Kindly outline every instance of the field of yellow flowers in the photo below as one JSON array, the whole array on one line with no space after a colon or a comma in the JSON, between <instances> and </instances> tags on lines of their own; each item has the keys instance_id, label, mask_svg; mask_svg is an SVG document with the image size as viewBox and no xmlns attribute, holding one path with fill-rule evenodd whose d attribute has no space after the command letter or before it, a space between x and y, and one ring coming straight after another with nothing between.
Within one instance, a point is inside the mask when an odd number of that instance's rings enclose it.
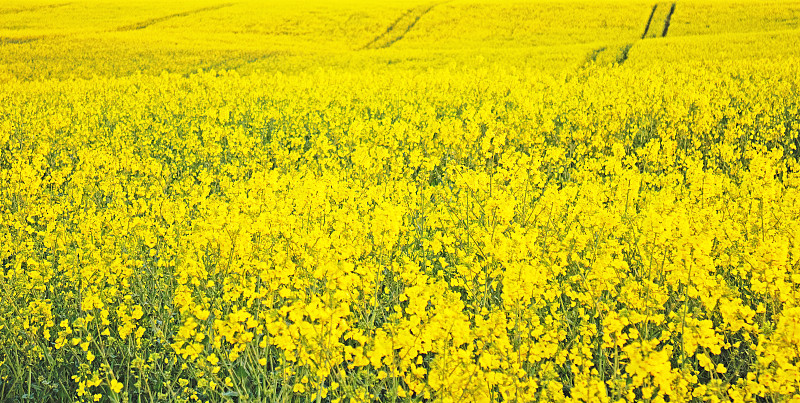
<instances>
[{"instance_id":1,"label":"field of yellow flowers","mask_svg":"<svg viewBox=\"0 0 800 403\"><path fill-rule=\"evenodd\" d=\"M414 1L193 1L157 2L8 0L0 6L0 398L13 402L367 402L698 401L800 401L800 45L800 1L727 2L722 0L668 2L547 0L543 2L492 0Z\"/></svg>"}]
</instances>

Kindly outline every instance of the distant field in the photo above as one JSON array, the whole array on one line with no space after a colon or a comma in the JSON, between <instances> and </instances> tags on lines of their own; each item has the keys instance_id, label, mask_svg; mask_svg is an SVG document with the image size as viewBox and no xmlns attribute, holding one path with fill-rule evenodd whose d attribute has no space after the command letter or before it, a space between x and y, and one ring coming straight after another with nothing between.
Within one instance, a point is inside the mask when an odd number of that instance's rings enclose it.
<instances>
[{"instance_id":1,"label":"distant field","mask_svg":"<svg viewBox=\"0 0 800 403\"><path fill-rule=\"evenodd\" d=\"M0 72L24 79L131 75L135 72L158 75L163 71L185 74L202 69L232 70L247 73L260 69L288 72L326 67L379 69L387 67L410 69L472 64L477 57L552 72L574 69L597 49L637 44L631 49L657 47L657 52L674 54L673 44L694 58L731 59L797 56L798 25L800 21L800 3L778 1L745 3L707 2L680 2L666 38L661 38L665 16L671 4L624 1L581 2L577 1L514 2L500 1L396 2L340 1L329 3L274 1L268 3L245 1L227 3L203 1L161 3L145 1L133 2L93 1L38 3L13 0L0 8ZM647 40L639 43L654 5L658 5ZM638 57L643 64L658 57Z\"/></svg>"},{"instance_id":2,"label":"distant field","mask_svg":"<svg viewBox=\"0 0 800 403\"><path fill-rule=\"evenodd\" d=\"M366 1L49 1L5 0L0 11L0 401L219 402L303 402L686 401L783 402L800 398L800 1Z\"/></svg>"}]
</instances>

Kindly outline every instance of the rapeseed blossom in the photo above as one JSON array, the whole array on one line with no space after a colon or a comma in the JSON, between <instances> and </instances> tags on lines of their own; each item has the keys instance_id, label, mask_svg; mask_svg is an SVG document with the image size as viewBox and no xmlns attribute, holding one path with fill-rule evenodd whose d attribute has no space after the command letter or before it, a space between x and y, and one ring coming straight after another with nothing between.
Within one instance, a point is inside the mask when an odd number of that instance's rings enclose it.
<instances>
[{"instance_id":1,"label":"rapeseed blossom","mask_svg":"<svg viewBox=\"0 0 800 403\"><path fill-rule=\"evenodd\" d=\"M282 72L227 69L188 70L195 59L162 60L165 43L145 49L147 68L169 65L168 71L125 73L136 67L131 59L92 77L62 75L70 64L45 66L53 80L16 63L0 69L8 78L0 91L0 371L2 397L80 401L489 401L788 400L800 396L798 348L800 341L800 156L799 61L780 37L766 44L780 59L743 53L739 58L716 53L680 62L682 38L640 39L637 4L616 2L596 14L565 2L540 15L520 5L451 3L412 6L406 19L425 13L414 30L391 47L350 26L328 30L331 64ZM558 73L530 61L538 56L513 52L486 64L493 52L476 44L483 37L551 47L553 58L591 52L589 39L633 41L625 62L556 62ZM252 5L205 5L189 13L163 8L169 18L113 25L116 41L178 23L176 19L216 12L246 22ZM532 22L521 18L514 29L488 18L460 37L456 33L489 9L549 22L540 38L531 36ZM558 16L570 9L585 19L586 30L574 35ZM19 44L14 61L48 49L38 40ZM391 6L381 10L358 3L367 17L392 23ZM307 33L297 31L291 50L314 43ZM752 18L766 19L771 6L758 5ZM726 16L711 15L714 26L734 26ZM280 60L316 63L318 54ZM685 22L675 32L706 32ZM443 54L419 50L437 41ZM382 57L400 60L401 66L384 67ZM701 15L714 5L691 3ZM463 65L443 63L451 52ZM346 38L363 45L356 51L347 46ZM370 19L346 12L353 23ZM218 37L195 26L209 41ZM89 48L100 56L106 43Z\"/></svg>"}]
</instances>

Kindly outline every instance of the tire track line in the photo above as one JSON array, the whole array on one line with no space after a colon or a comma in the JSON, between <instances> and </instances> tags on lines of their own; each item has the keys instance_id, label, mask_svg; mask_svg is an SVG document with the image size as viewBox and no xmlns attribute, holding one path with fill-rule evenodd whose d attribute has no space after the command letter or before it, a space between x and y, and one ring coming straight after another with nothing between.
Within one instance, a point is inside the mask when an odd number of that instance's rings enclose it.
<instances>
[{"instance_id":1,"label":"tire track line","mask_svg":"<svg viewBox=\"0 0 800 403\"><path fill-rule=\"evenodd\" d=\"M15 8L0 9L0 15L7 14L16 14L26 12L32 12L40 10L51 9L67 6L73 3L69 2L65 3L60 3L45 5L27 7Z\"/></svg>"},{"instance_id":2,"label":"tire track line","mask_svg":"<svg viewBox=\"0 0 800 403\"><path fill-rule=\"evenodd\" d=\"M385 32L376 37L361 49L378 49L387 48L403 38L418 22L423 16L431 11L435 7L442 3L436 3L430 5L409 9L390 25Z\"/></svg>"},{"instance_id":3,"label":"tire track line","mask_svg":"<svg viewBox=\"0 0 800 403\"><path fill-rule=\"evenodd\" d=\"M673 2L667 15L665 20L664 25L663 31L661 37L666 37L669 27L671 19L676 7L676 3Z\"/></svg>"},{"instance_id":4,"label":"tire track line","mask_svg":"<svg viewBox=\"0 0 800 403\"><path fill-rule=\"evenodd\" d=\"M652 8L650 15L648 19L643 33L641 37L641 40L645 38L648 32L657 7L656 3Z\"/></svg>"},{"instance_id":5,"label":"tire track line","mask_svg":"<svg viewBox=\"0 0 800 403\"><path fill-rule=\"evenodd\" d=\"M172 14L147 20L117 28L116 31L126 31L142 29L154 24L173 18L186 16L196 14L201 12L217 10L226 7L233 6L232 2L219 5L213 6ZM40 35L38 36L4 37L0 37L0 46L11 45L17 45L24 44L48 38L58 38L65 35ZM12 11L4 11L0 10L0 15L4 14L25 12L45 9L49 9L66 6L73 3L60 3L51 5L23 8L25 9L15 9Z\"/></svg>"},{"instance_id":6,"label":"tire track line","mask_svg":"<svg viewBox=\"0 0 800 403\"><path fill-rule=\"evenodd\" d=\"M676 8L676 2L671 3L657 3L653 5L640 40L644 40L652 38L666 37L672 17ZM610 47L605 46L592 50L587 56L581 68L585 68L590 65L599 63L603 64L614 63L621 65L627 60L630 51L636 42L632 42L619 47ZM660 34L651 32L653 29L654 20L663 21L663 27ZM600 58L615 49L617 50L617 54L613 57L613 61L609 62L609 56ZM669 4L669 9L665 15L663 9ZM659 18L655 18L658 12Z\"/></svg>"},{"instance_id":7,"label":"tire track line","mask_svg":"<svg viewBox=\"0 0 800 403\"><path fill-rule=\"evenodd\" d=\"M45 36L29 36L25 37L0 37L0 45L8 45L23 44L33 42L45 38Z\"/></svg>"},{"instance_id":8,"label":"tire track line","mask_svg":"<svg viewBox=\"0 0 800 403\"><path fill-rule=\"evenodd\" d=\"M641 39L664 37L667 35L668 30L672 16L675 13L676 5L675 1L671 3L664 2L660 3L656 3L653 7ZM662 24L659 31L655 26L656 22Z\"/></svg>"},{"instance_id":9,"label":"tire track line","mask_svg":"<svg viewBox=\"0 0 800 403\"><path fill-rule=\"evenodd\" d=\"M132 24L119 27L115 31L127 31L143 29L149 26L174 18L187 16L203 12L217 10L223 8L232 6L234 3L227 3L219 5L196 9L178 13L171 14L142 21Z\"/></svg>"}]
</instances>

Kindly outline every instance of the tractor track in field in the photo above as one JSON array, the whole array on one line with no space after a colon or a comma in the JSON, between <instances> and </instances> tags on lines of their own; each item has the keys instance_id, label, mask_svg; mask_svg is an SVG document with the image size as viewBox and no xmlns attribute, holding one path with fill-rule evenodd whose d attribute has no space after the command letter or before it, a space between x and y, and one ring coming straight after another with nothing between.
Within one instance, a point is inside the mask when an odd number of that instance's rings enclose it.
<instances>
[{"instance_id":1,"label":"tractor track in field","mask_svg":"<svg viewBox=\"0 0 800 403\"><path fill-rule=\"evenodd\" d=\"M667 35L672 16L674 13L676 7L676 3L672 3L669 11L665 20L664 25L663 31L661 36L664 37Z\"/></svg>"},{"instance_id":2,"label":"tractor track in field","mask_svg":"<svg viewBox=\"0 0 800 403\"><path fill-rule=\"evenodd\" d=\"M26 12L33 12L41 10L58 8L70 5L73 3L68 2L66 3L60 3L44 5L27 7L13 8L8 8L6 9L0 8L0 15L9 14L14 14Z\"/></svg>"},{"instance_id":3,"label":"tractor track in field","mask_svg":"<svg viewBox=\"0 0 800 403\"><path fill-rule=\"evenodd\" d=\"M622 64L627 60L629 52L633 45L633 43L630 43L625 45L619 49L619 53L617 57L617 64L621 65Z\"/></svg>"},{"instance_id":4,"label":"tractor track in field","mask_svg":"<svg viewBox=\"0 0 800 403\"><path fill-rule=\"evenodd\" d=\"M676 9L676 2L670 3L656 3L653 7L643 33L641 39L664 37L667 35L671 19ZM657 21L661 21L661 31L655 31L656 28L652 25ZM655 21L654 18L658 12L658 17Z\"/></svg>"},{"instance_id":5,"label":"tractor track in field","mask_svg":"<svg viewBox=\"0 0 800 403\"><path fill-rule=\"evenodd\" d=\"M28 43L40 40L46 38L46 36L29 36L25 37L0 37L0 45L16 45Z\"/></svg>"},{"instance_id":6,"label":"tractor track in field","mask_svg":"<svg viewBox=\"0 0 800 403\"><path fill-rule=\"evenodd\" d=\"M403 38L418 22L423 16L431 11L435 7L443 3L436 3L414 8L408 10L404 13L387 28L386 31L376 37L362 48L362 50L371 49L378 49L387 48Z\"/></svg>"},{"instance_id":7,"label":"tractor track in field","mask_svg":"<svg viewBox=\"0 0 800 403\"><path fill-rule=\"evenodd\" d=\"M662 37L666 37L672 17L676 8L676 2L670 3L657 3L653 5L640 40ZM585 68L592 64L597 64L599 59L611 64L610 60L619 65L623 64L628 58L628 55L635 42L631 42L620 47L608 46L604 46L591 50L581 68ZM655 31L655 26L660 20L662 27L660 31ZM616 51L617 53L609 57L606 53ZM665 11L666 7L670 8Z\"/></svg>"},{"instance_id":8,"label":"tractor track in field","mask_svg":"<svg viewBox=\"0 0 800 403\"><path fill-rule=\"evenodd\" d=\"M142 29L154 24L173 18L187 16L207 11L211 11L234 5L232 2L223 4L197 9L187 11L150 19L117 28L115 31L126 31ZM0 36L0 46L9 45L17 45L29 43L44 39L61 37L64 35L41 35L37 36L5 37ZM51 9L66 6L73 3L60 3L48 5L13 9L0 10L0 15L27 12L31 12L44 9Z\"/></svg>"},{"instance_id":9,"label":"tractor track in field","mask_svg":"<svg viewBox=\"0 0 800 403\"><path fill-rule=\"evenodd\" d=\"M610 47L606 46L600 47L589 52L583 65L584 68L592 64L596 64L598 63L603 64L612 62L621 65L627 60L629 52L634 43L628 43L621 46L612 46Z\"/></svg>"},{"instance_id":10,"label":"tractor track in field","mask_svg":"<svg viewBox=\"0 0 800 403\"><path fill-rule=\"evenodd\" d=\"M116 31L129 31L143 29L155 24L174 18L182 17L200 13L208 11L212 11L231 6L234 4L232 3L219 4L221 5L212 6L176 13L154 18L123 26L117 28Z\"/></svg>"},{"instance_id":11,"label":"tractor track in field","mask_svg":"<svg viewBox=\"0 0 800 403\"><path fill-rule=\"evenodd\" d=\"M657 8L657 4L653 6L650 15L648 19L643 33L641 37L641 40L645 38L649 30L653 18Z\"/></svg>"}]
</instances>

